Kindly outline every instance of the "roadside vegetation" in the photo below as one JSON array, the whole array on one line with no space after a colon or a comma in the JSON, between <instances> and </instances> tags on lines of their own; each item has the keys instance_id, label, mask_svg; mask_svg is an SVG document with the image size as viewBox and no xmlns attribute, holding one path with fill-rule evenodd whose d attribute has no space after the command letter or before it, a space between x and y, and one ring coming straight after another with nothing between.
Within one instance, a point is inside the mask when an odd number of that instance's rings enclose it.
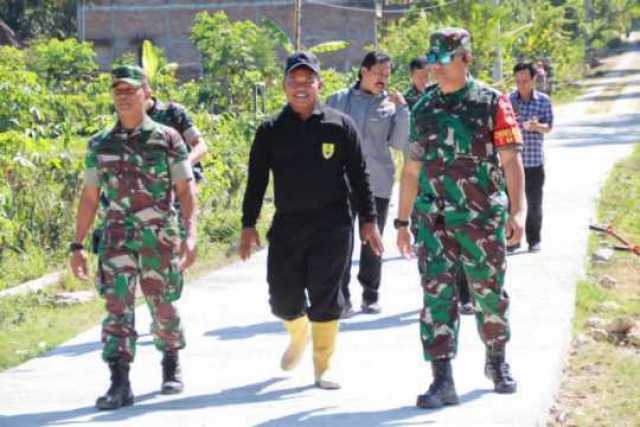
<instances>
[{"instance_id":1,"label":"roadside vegetation","mask_svg":"<svg viewBox=\"0 0 640 427\"><path fill-rule=\"evenodd\" d=\"M75 0L24 1L8 0L0 4L0 18L14 33L18 47L0 46L0 241L0 291L51 272L66 269L68 243L72 238L79 190L82 184L83 156L89 137L114 122L109 75L99 70L93 45L75 40ZM199 272L227 261L240 230L240 201L246 178L246 163L255 128L265 115L275 112L285 102L281 89L281 56L292 48L285 34L269 22L232 21L223 13L200 13L194 21L191 37L202 58L203 74L197 81L177 81L175 64L170 64L160 49L151 46L153 61L152 85L158 98L175 100L187 106L210 147L205 160L205 181L199 188ZM633 2L592 0L597 17L587 17L579 0L507 0L496 8L485 2L463 0L452 6L443 1L419 1L402 19L383 28L378 45L392 55L396 68L391 86L403 90L408 87L407 63L416 56L424 54L430 32L438 27L454 25L467 27L473 33L476 59L473 72L481 79L505 89L512 86L510 69L517 59L552 58L554 79L561 95L575 90L571 83L582 77L594 52L627 33L638 11ZM96 323L103 308L98 301L85 306L60 308L52 302L52 295L59 290L93 289L91 283L82 284L67 276L59 286L39 294L0 300L0 369L9 367L52 347ZM324 96L353 83L357 71L324 70ZM503 53L505 79L493 82L491 70L498 49ZM320 55L346 47L348 40L313 47ZM135 50L118 59L118 64L140 60ZM265 227L272 207L268 198L261 224Z\"/></svg>"},{"instance_id":2,"label":"roadside vegetation","mask_svg":"<svg viewBox=\"0 0 640 427\"><path fill-rule=\"evenodd\" d=\"M586 278L580 281L577 286L574 337L560 392L548 421L548 426L640 426L640 309L640 256L625 252L616 251L609 261L594 261L595 252L616 243L615 239L601 235L593 235L590 240L589 259ZM602 191L598 206L597 216L599 223L610 225L619 233L635 243L640 243L640 146L636 146L632 155L614 167Z\"/></svg>"}]
</instances>

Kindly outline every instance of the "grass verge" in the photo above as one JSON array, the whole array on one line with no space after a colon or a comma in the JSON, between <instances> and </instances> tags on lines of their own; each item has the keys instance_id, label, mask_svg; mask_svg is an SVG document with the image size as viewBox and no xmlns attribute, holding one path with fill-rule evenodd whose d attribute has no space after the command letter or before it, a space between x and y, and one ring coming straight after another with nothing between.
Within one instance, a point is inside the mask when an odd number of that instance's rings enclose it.
<instances>
[{"instance_id":1,"label":"grass verge","mask_svg":"<svg viewBox=\"0 0 640 427\"><path fill-rule=\"evenodd\" d=\"M607 339L595 340L590 337L590 323L597 319L607 322L617 318L628 318L640 324L640 258L627 252L616 252L610 262L596 264L591 256L597 248L615 243L611 237L593 235L590 240L587 276L577 284L576 311L574 322L574 338L559 395L548 419L547 426L640 426L640 348L632 345L628 341ZM613 225L614 229L634 242L640 242L640 146L637 146L630 157L615 165L603 188L598 205L597 216L600 222Z\"/></svg>"},{"instance_id":2,"label":"grass verge","mask_svg":"<svg viewBox=\"0 0 640 427\"><path fill-rule=\"evenodd\" d=\"M64 291L95 290L93 279L87 282L81 282L66 273L60 283L42 291L21 296L0 298L0 371L10 368L50 350L99 323L105 316L104 301L99 297L88 303L65 306L60 306L55 303L55 294ZM230 243L201 242L198 249L198 260L188 271L186 279L191 280L238 260L237 250L232 252ZM265 205L263 218L270 218L273 208L270 203ZM263 240L269 221L262 221L259 228ZM95 271L95 259L91 259L92 271ZM138 291L138 303L142 303L142 297ZM66 266L58 264L58 271Z\"/></svg>"}]
</instances>

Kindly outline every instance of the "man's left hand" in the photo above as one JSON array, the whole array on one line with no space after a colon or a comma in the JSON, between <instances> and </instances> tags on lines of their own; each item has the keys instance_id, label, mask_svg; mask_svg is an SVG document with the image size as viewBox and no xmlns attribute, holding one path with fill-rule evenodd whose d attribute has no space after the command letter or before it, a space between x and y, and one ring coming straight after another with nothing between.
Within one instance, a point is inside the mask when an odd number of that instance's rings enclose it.
<instances>
[{"instance_id":1,"label":"man's left hand","mask_svg":"<svg viewBox=\"0 0 640 427\"><path fill-rule=\"evenodd\" d=\"M182 241L180 256L180 263L179 265L180 271L183 271L190 267L195 261L197 252L196 249L196 237L186 237L188 238Z\"/></svg>"},{"instance_id":2,"label":"man's left hand","mask_svg":"<svg viewBox=\"0 0 640 427\"><path fill-rule=\"evenodd\" d=\"M525 220L525 216L523 212L518 212L514 213L511 213L507 221L506 228L507 245L510 246L520 244L522 237L524 228Z\"/></svg>"},{"instance_id":3,"label":"man's left hand","mask_svg":"<svg viewBox=\"0 0 640 427\"><path fill-rule=\"evenodd\" d=\"M389 94L388 99L392 102L397 106L407 105L407 103L403 95L398 91L394 91Z\"/></svg>"},{"instance_id":4,"label":"man's left hand","mask_svg":"<svg viewBox=\"0 0 640 427\"><path fill-rule=\"evenodd\" d=\"M374 222L369 222L362 225L360 230L361 240L364 244L368 244L374 253L374 254L378 256L382 256L384 249L380 232L376 223Z\"/></svg>"}]
</instances>

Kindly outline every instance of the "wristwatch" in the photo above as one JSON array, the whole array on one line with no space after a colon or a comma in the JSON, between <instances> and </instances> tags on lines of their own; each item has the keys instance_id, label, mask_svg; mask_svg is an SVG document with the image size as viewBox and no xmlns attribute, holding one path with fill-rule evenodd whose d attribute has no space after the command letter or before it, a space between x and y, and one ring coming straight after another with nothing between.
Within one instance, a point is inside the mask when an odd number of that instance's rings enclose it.
<instances>
[{"instance_id":1,"label":"wristwatch","mask_svg":"<svg viewBox=\"0 0 640 427\"><path fill-rule=\"evenodd\" d=\"M399 229L401 228L408 227L410 223L408 220L402 220L397 218L393 220L393 225L395 229Z\"/></svg>"},{"instance_id":2,"label":"wristwatch","mask_svg":"<svg viewBox=\"0 0 640 427\"><path fill-rule=\"evenodd\" d=\"M80 250L84 250L84 245L81 243L77 242L73 242L69 244L69 251L72 252Z\"/></svg>"}]
</instances>

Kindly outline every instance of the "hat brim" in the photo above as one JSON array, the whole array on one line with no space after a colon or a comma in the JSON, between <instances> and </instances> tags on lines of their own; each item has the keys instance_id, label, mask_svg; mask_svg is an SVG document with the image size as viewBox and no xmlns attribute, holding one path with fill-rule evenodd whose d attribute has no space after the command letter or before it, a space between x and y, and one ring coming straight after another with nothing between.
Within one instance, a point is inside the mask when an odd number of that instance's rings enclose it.
<instances>
[{"instance_id":1,"label":"hat brim","mask_svg":"<svg viewBox=\"0 0 640 427\"><path fill-rule=\"evenodd\" d=\"M124 83L134 87L139 88L143 86L143 82L140 80L128 78L119 78L112 80L111 86L113 87L120 83Z\"/></svg>"},{"instance_id":2,"label":"hat brim","mask_svg":"<svg viewBox=\"0 0 640 427\"><path fill-rule=\"evenodd\" d=\"M287 69L285 74L289 75L288 74L296 69L303 67L308 69L315 73L317 75L321 74L319 68L309 63L302 62L297 64L296 64Z\"/></svg>"}]
</instances>

